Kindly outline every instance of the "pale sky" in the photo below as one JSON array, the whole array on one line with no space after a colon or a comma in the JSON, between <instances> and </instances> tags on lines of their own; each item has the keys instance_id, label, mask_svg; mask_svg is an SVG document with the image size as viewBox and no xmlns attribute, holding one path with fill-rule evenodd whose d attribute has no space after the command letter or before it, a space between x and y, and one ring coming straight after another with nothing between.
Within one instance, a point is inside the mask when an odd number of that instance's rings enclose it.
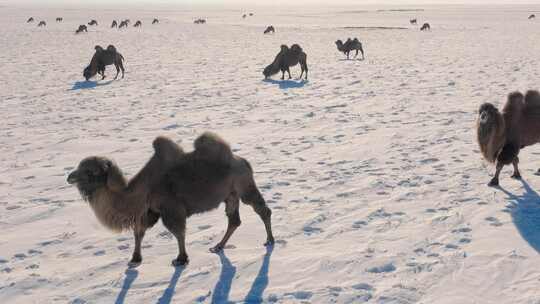
<instances>
[{"instance_id":1,"label":"pale sky","mask_svg":"<svg viewBox=\"0 0 540 304\"><path fill-rule=\"evenodd\" d=\"M273 6L300 5L304 6L308 5L327 6L353 5L357 6L368 5L411 5L466 4L474 5L483 4L490 5L501 4L540 4L540 0L0 0L0 4L30 5L38 5L42 6L55 5L89 5L93 6L98 5L139 5L144 4L190 6L206 5L227 6L236 6L240 5L255 6L266 5Z\"/></svg>"}]
</instances>

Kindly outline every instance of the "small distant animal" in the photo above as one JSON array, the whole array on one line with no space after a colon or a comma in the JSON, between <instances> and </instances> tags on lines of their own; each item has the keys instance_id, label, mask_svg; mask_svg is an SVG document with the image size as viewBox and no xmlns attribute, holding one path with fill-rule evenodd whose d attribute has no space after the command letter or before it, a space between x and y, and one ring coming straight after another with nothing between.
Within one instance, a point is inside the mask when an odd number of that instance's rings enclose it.
<instances>
[{"instance_id":1,"label":"small distant animal","mask_svg":"<svg viewBox=\"0 0 540 304\"><path fill-rule=\"evenodd\" d=\"M253 13L249 13L249 16L253 16L254 14Z\"/></svg>"},{"instance_id":2,"label":"small distant animal","mask_svg":"<svg viewBox=\"0 0 540 304\"><path fill-rule=\"evenodd\" d=\"M410 22L410 24L415 25L417 24L417 19L411 19Z\"/></svg>"},{"instance_id":3,"label":"small distant animal","mask_svg":"<svg viewBox=\"0 0 540 304\"><path fill-rule=\"evenodd\" d=\"M40 21L38 25L38 27L46 26L46 22L44 21Z\"/></svg>"},{"instance_id":4,"label":"small distant animal","mask_svg":"<svg viewBox=\"0 0 540 304\"><path fill-rule=\"evenodd\" d=\"M57 17L56 20L56 22L62 22L63 20L63 18L61 17Z\"/></svg>"},{"instance_id":5,"label":"small distant animal","mask_svg":"<svg viewBox=\"0 0 540 304\"><path fill-rule=\"evenodd\" d=\"M157 137L153 142L154 153L144 167L128 181L118 166L109 158L93 156L83 159L75 170L67 178L67 183L76 185L83 200L88 203L101 224L114 231L133 230L135 243L133 254L128 266L134 267L142 263L141 244L146 230L154 226L160 218L165 227L175 236L178 244L178 255L172 262L172 266L181 266L189 263L185 240L187 220L190 216L215 209L224 201L228 224L224 236L210 251L216 253L223 250L236 229L240 226L239 205L240 201L252 207L264 224L266 232L265 246L272 246L275 242L271 225L271 210L267 205L258 188L253 176L253 169L247 160L234 154L228 144L216 134L205 132L194 141L194 151L186 152L173 141L165 137Z\"/></svg>"},{"instance_id":6,"label":"small distant animal","mask_svg":"<svg viewBox=\"0 0 540 304\"><path fill-rule=\"evenodd\" d=\"M198 19L193 22L196 24L205 24L206 22L206 20L204 19Z\"/></svg>"},{"instance_id":7,"label":"small distant animal","mask_svg":"<svg viewBox=\"0 0 540 304\"><path fill-rule=\"evenodd\" d=\"M337 47L338 50L344 53L347 57L347 59L349 59L349 55L351 51L356 51L355 58L357 57L359 51L361 52L363 61L365 59L364 52L362 44L357 38L352 39L352 41L349 37L344 44L341 40L337 40L335 43Z\"/></svg>"},{"instance_id":8,"label":"small distant animal","mask_svg":"<svg viewBox=\"0 0 540 304\"><path fill-rule=\"evenodd\" d=\"M87 81L98 73L102 75L102 81L105 77L105 66L114 64L116 69L117 73L114 79L118 77L120 70L122 71L122 78L124 78L124 69L123 64L124 58L116 49L113 45L109 45L105 51L101 46L97 45L95 47L95 53L91 60L90 64L83 70L83 75Z\"/></svg>"},{"instance_id":9,"label":"small distant animal","mask_svg":"<svg viewBox=\"0 0 540 304\"><path fill-rule=\"evenodd\" d=\"M118 26L118 24L116 20L113 20L111 26L111 28L117 28Z\"/></svg>"},{"instance_id":10,"label":"small distant animal","mask_svg":"<svg viewBox=\"0 0 540 304\"><path fill-rule=\"evenodd\" d=\"M159 22L159 21L156 17L152 22L152 24L158 24Z\"/></svg>"},{"instance_id":11,"label":"small distant animal","mask_svg":"<svg viewBox=\"0 0 540 304\"><path fill-rule=\"evenodd\" d=\"M264 34L271 33L269 32L275 33L275 28L273 26L269 26L265 29Z\"/></svg>"},{"instance_id":12,"label":"small distant animal","mask_svg":"<svg viewBox=\"0 0 540 304\"><path fill-rule=\"evenodd\" d=\"M424 23L420 29L421 31L430 30L431 30L430 24L428 23Z\"/></svg>"},{"instance_id":13,"label":"small distant animal","mask_svg":"<svg viewBox=\"0 0 540 304\"><path fill-rule=\"evenodd\" d=\"M98 24L99 23L95 20L91 20L88 24L88 25L93 26L95 25L96 27Z\"/></svg>"},{"instance_id":14,"label":"small distant animal","mask_svg":"<svg viewBox=\"0 0 540 304\"><path fill-rule=\"evenodd\" d=\"M530 20L531 19L535 19L536 15L535 17L535 14L531 14L528 18Z\"/></svg>"},{"instance_id":15,"label":"small distant animal","mask_svg":"<svg viewBox=\"0 0 540 304\"><path fill-rule=\"evenodd\" d=\"M87 27L86 25L79 25L78 29L74 32L77 34L83 32L88 32Z\"/></svg>"},{"instance_id":16,"label":"small distant animal","mask_svg":"<svg viewBox=\"0 0 540 304\"><path fill-rule=\"evenodd\" d=\"M118 27L119 29L125 27L127 27L129 22L130 21L124 20L126 21L121 21L120 25Z\"/></svg>"},{"instance_id":17,"label":"small distant animal","mask_svg":"<svg viewBox=\"0 0 540 304\"><path fill-rule=\"evenodd\" d=\"M27 21L27 23L31 23L34 22L34 18L32 17L30 17Z\"/></svg>"},{"instance_id":18,"label":"small distant animal","mask_svg":"<svg viewBox=\"0 0 540 304\"><path fill-rule=\"evenodd\" d=\"M247 16L248 15L244 14L243 13L242 18L246 18Z\"/></svg>"},{"instance_id":19,"label":"small distant animal","mask_svg":"<svg viewBox=\"0 0 540 304\"><path fill-rule=\"evenodd\" d=\"M512 163L514 170L512 177L519 180L521 177L518 167L519 160L518 155L521 149L535 144L540 142L540 95L538 91L530 90L524 95L519 92L509 93L507 101L501 112L491 103L485 103L480 106L477 121L477 140L482 154L485 160L496 165L496 171L488 186L499 186L499 174L504 166Z\"/></svg>"},{"instance_id":20,"label":"small distant animal","mask_svg":"<svg viewBox=\"0 0 540 304\"><path fill-rule=\"evenodd\" d=\"M142 22L139 20L135 22L134 27L141 27L142 26Z\"/></svg>"},{"instance_id":21,"label":"small distant animal","mask_svg":"<svg viewBox=\"0 0 540 304\"><path fill-rule=\"evenodd\" d=\"M276 56L273 62L269 65L263 70L263 74L266 79L280 71L283 73L281 79L284 80L284 76L285 70L288 74L290 79L292 78L290 72L290 67L296 65L300 62L301 71L300 80L305 71L305 79L307 80L308 75L307 56L306 54L298 44L293 44L289 49L287 45L281 45L281 50Z\"/></svg>"}]
</instances>

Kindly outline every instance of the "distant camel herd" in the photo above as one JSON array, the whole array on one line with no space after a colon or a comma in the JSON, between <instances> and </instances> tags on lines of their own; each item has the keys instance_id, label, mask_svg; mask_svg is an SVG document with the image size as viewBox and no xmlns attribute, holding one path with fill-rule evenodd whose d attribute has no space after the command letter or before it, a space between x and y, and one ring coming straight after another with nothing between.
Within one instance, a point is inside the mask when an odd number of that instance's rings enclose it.
<instances>
[{"instance_id":1,"label":"distant camel herd","mask_svg":"<svg viewBox=\"0 0 540 304\"><path fill-rule=\"evenodd\" d=\"M75 32L77 34L84 32L88 32L88 27L86 26L98 26L98 24L97 20L93 19L86 24L88 25L80 25L79 26ZM112 21L111 28L119 28L128 27L128 26L130 22L129 18L124 20L119 23L115 20ZM142 23L139 19L134 25L134 27L142 27ZM38 23L38 27L43 27L47 25L45 21L41 21ZM155 18L154 18L151 24L153 25L158 24L159 24L159 19ZM29 17L31 18L27 19L27 23L31 23L35 21L34 17ZM57 17L55 22L63 22L63 17ZM202 22L203 23L206 21Z\"/></svg>"}]
</instances>

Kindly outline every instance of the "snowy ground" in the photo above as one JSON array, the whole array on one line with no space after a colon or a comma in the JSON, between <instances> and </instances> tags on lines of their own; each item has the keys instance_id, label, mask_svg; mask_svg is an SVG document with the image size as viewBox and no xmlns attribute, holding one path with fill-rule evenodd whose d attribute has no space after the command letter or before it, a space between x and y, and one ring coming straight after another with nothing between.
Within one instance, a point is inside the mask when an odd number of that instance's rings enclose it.
<instances>
[{"instance_id":1,"label":"snowy ground","mask_svg":"<svg viewBox=\"0 0 540 304\"><path fill-rule=\"evenodd\" d=\"M255 16L242 19L243 10L46 10L0 6L0 114L0 303L345 303L540 303L540 211L538 147L526 148L521 155L523 182L510 179L510 167L503 171L500 190L486 187L493 169L482 161L473 135L476 111L481 102L503 103L508 92L539 87L540 20L526 20L539 7L459 8L429 7L420 12L377 12L375 7L364 9L254 10ZM259 185L273 212L273 228L278 241L272 251L264 249L264 227L249 207L241 206L242 224L221 256L207 251L223 234L227 223L223 208L189 219L187 238L191 263L184 269L169 266L177 252L176 242L160 223L145 236L142 266L126 269L134 243L130 233L114 234L101 227L74 187L66 185L66 176L83 157L96 154L110 156L132 177L152 153L151 140L158 135L168 135L189 149L194 138L204 130L216 131L229 141L236 152L252 161ZM309 82L263 80L261 69L273 59L281 44L299 43L308 54ZM97 45L114 44L126 59L126 78L114 82L111 66L106 81L85 83L81 73ZM367 60L344 60L333 41L351 36L364 42ZM143 20L143 28L118 31L108 28L112 19ZM101 24L80 35L72 34L78 25L95 18ZM432 31L423 33L407 22L414 17L431 23ZM49 23L44 29L24 22L29 16ZM346 29L365 26L406 27L400 30ZM262 32L269 23L276 27L276 34L263 36ZM193 25L192 19L206 17L207 25ZM161 19L160 25L149 25L154 16ZM64 23L54 23L56 16L64 16Z\"/></svg>"}]
</instances>

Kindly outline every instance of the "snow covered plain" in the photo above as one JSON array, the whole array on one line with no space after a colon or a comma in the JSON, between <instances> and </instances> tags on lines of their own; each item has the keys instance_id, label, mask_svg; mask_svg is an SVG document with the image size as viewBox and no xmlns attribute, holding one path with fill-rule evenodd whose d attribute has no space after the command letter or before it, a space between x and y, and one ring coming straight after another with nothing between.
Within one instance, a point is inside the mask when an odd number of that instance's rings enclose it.
<instances>
[{"instance_id":1,"label":"snow covered plain","mask_svg":"<svg viewBox=\"0 0 540 304\"><path fill-rule=\"evenodd\" d=\"M486 187L494 168L483 163L475 141L474 123L478 106L487 100L501 106L510 90L539 88L540 20L526 20L538 7L429 7L419 12L377 11L378 8L252 10L256 15L242 20L243 10L122 9L35 9L4 6L0 8L0 131L0 303L9 303L511 303L540 304L540 177L533 175L540 166L538 146L521 151L522 181L511 180L509 166L501 174L501 190ZM85 155L109 155L131 177L152 154L151 141L158 135L168 135L190 150L193 139L205 130L214 130L230 142L236 153L249 159L256 172L255 177L273 213L273 225L277 243L271 251L262 245L266 237L262 223L249 207L241 206L242 223L222 255L207 251L223 234L227 223L223 208L188 219L187 246L191 261L185 269L169 266L177 251L176 241L159 222L146 236L143 245L143 263L137 269L126 269L134 245L131 233L114 234L101 227L74 187L67 185L66 176ZM264 81L261 72L284 44L300 43L308 55L309 81ZM126 78L112 82L113 70L109 67L107 80L85 83L81 73L97 45L114 44L126 59ZM344 60L333 41L357 36L365 45L366 61ZM142 29L109 30L110 21L127 18L143 21ZM407 22L414 17L432 24L432 32L422 32ZM75 28L95 18L101 24L80 35L74 35ZM49 23L44 29L25 22L29 16ZM277 27L274 35L261 34L269 23ZM366 26L402 27L406 29L360 29ZM193 25L193 19L207 18L207 25ZM160 25L149 25L154 16L161 19ZM64 23L54 23L56 16L63 16ZM293 76L299 76L299 67L294 67Z\"/></svg>"}]
</instances>

